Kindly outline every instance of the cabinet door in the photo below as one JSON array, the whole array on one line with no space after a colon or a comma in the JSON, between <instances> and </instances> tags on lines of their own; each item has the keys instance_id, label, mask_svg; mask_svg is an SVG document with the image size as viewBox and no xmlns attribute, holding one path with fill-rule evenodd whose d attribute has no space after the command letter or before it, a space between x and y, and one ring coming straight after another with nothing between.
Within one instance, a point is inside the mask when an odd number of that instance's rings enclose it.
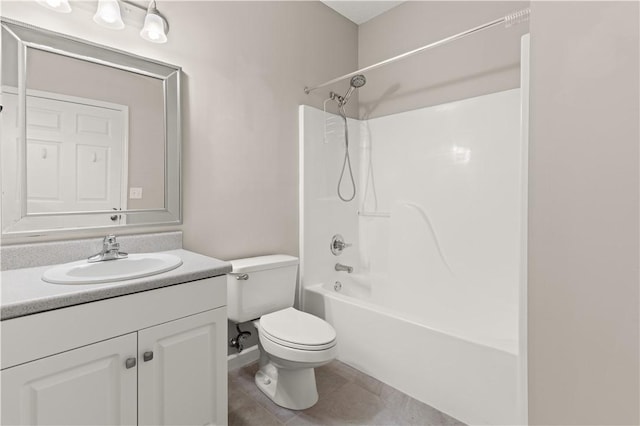
<instances>
[{"instance_id":1,"label":"cabinet door","mask_svg":"<svg viewBox=\"0 0 640 426\"><path fill-rule=\"evenodd\" d=\"M226 308L219 308L139 331L138 344L140 365L138 370L139 378L138 393L139 425L188 425L227 424L227 336L227 321ZM149 359L152 352L153 358Z\"/></svg>"},{"instance_id":2,"label":"cabinet door","mask_svg":"<svg viewBox=\"0 0 640 426\"><path fill-rule=\"evenodd\" d=\"M136 366L126 366L126 359L136 357L137 345L136 332L101 342L3 370L0 374L1 380L2 424L11 425L101 425L136 424L137 418L136 381L137 377Z\"/></svg>"}]
</instances>

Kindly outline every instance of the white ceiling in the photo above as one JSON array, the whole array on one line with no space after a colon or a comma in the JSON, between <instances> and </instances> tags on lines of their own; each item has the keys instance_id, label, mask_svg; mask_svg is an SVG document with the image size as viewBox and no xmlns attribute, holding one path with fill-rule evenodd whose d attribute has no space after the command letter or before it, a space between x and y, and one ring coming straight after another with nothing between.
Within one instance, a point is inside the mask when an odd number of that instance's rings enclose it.
<instances>
[{"instance_id":1,"label":"white ceiling","mask_svg":"<svg viewBox=\"0 0 640 426\"><path fill-rule=\"evenodd\" d=\"M369 1L365 0L351 1L345 1L336 0L332 1L321 1L325 4L353 22L359 25L375 17L404 2L405 1Z\"/></svg>"}]
</instances>

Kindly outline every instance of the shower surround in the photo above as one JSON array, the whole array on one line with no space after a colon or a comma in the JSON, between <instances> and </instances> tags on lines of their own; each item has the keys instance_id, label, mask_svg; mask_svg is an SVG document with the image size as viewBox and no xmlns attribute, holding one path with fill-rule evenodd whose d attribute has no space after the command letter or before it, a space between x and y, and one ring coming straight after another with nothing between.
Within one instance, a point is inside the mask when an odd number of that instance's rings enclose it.
<instances>
[{"instance_id":1,"label":"shower surround","mask_svg":"<svg viewBox=\"0 0 640 426\"><path fill-rule=\"evenodd\" d=\"M523 417L519 353L519 311L524 255L526 199L526 144L521 137L521 89L516 89L368 120L349 120L350 152L357 180L358 196L350 203L341 202L335 192L344 153L344 142L337 116L306 106L300 106L301 298L304 309L328 320L338 331L339 359L469 424L518 424ZM337 257L328 250L333 234L342 234L347 242L354 244ZM355 267L352 274L334 271L337 262Z\"/></svg>"}]
</instances>

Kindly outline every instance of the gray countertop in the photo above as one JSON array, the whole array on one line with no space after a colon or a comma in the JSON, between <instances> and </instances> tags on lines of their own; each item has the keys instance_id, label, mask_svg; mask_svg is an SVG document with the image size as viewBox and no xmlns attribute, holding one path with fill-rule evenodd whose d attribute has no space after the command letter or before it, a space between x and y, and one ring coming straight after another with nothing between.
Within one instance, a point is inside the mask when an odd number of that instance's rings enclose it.
<instances>
[{"instance_id":1,"label":"gray countertop","mask_svg":"<svg viewBox=\"0 0 640 426\"><path fill-rule=\"evenodd\" d=\"M0 319L4 320L37 313L134 293L221 275L231 271L230 263L181 249L165 251L182 259L183 263L180 267L164 273L152 276L129 280L110 283L82 285L72 284L53 284L45 282L41 279L43 272L55 265L1 271L1 300Z\"/></svg>"}]
</instances>

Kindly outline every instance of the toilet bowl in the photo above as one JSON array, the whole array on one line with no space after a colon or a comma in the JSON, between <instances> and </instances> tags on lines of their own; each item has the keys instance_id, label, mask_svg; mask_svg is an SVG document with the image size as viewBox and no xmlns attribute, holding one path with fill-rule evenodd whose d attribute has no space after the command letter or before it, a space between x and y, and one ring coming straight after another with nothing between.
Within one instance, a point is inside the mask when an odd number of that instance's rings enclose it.
<instances>
[{"instance_id":1,"label":"toilet bowl","mask_svg":"<svg viewBox=\"0 0 640 426\"><path fill-rule=\"evenodd\" d=\"M254 323L259 334L260 368L255 377L255 383L272 401L281 406L295 410L302 410L313 406L318 400L314 369L327 363L336 357L336 333L332 326L322 319L293 308L287 308L264 316Z\"/></svg>"},{"instance_id":2,"label":"toilet bowl","mask_svg":"<svg viewBox=\"0 0 640 426\"><path fill-rule=\"evenodd\" d=\"M314 369L327 363L335 358L337 350L336 332L330 324L320 318L293 308L298 263L297 258L283 255L274 255L231 261L234 270L227 276L228 304L228 316L231 321L239 323L258 318L253 322L258 332L260 357L259 369L255 377L256 386L275 403L288 409L302 410L313 406L318 400Z\"/></svg>"}]
</instances>

